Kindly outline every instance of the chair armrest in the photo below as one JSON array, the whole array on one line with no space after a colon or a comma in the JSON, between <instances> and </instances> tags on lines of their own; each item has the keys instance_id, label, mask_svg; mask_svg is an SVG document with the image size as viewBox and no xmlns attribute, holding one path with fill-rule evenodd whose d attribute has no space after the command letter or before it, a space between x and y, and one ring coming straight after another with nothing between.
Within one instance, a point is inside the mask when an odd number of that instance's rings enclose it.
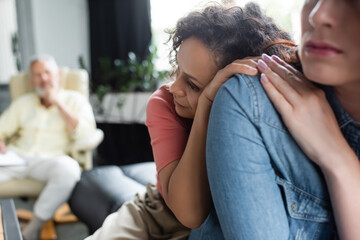
<instances>
[{"instance_id":1,"label":"chair armrest","mask_svg":"<svg viewBox=\"0 0 360 240\"><path fill-rule=\"evenodd\" d=\"M92 168L92 150L96 148L102 141L104 137L104 134L102 130L98 129L95 129L97 130L88 137L88 138L82 140L74 141L69 150L70 155L76 160L78 161L80 165L83 170L88 170Z\"/></svg>"},{"instance_id":2,"label":"chair armrest","mask_svg":"<svg viewBox=\"0 0 360 240\"><path fill-rule=\"evenodd\" d=\"M102 141L104 137L104 134L102 130L100 129L96 129L93 134L88 137L89 138L78 140L73 142L70 148L70 153L73 154L76 152L81 151L92 150L96 148Z\"/></svg>"}]
</instances>

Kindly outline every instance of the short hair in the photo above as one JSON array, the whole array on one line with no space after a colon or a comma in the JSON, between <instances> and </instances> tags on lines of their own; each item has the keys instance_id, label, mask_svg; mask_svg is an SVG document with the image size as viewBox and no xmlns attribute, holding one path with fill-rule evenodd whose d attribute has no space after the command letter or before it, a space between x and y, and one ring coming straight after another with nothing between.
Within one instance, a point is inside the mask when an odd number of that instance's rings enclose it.
<instances>
[{"instance_id":1,"label":"short hair","mask_svg":"<svg viewBox=\"0 0 360 240\"><path fill-rule=\"evenodd\" d=\"M31 67L33 63L40 61L48 61L56 72L60 69L59 68L56 62L54 57L50 55L46 54L36 54L38 55L33 55L30 59L28 67L28 71L30 74Z\"/></svg>"}]
</instances>

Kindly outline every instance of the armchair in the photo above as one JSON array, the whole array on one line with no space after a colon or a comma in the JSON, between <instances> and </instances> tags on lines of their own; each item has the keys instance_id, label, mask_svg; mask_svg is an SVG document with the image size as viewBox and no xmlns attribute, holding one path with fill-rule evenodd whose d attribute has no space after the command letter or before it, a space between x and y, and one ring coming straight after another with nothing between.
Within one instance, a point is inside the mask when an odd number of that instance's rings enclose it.
<instances>
[{"instance_id":1,"label":"armchair","mask_svg":"<svg viewBox=\"0 0 360 240\"><path fill-rule=\"evenodd\" d=\"M36 180L28 178L23 179L14 179L0 184L0 198L13 197L37 197L45 186L45 184ZM68 150L69 155L79 162L79 164L84 171L92 168L92 151L102 142L104 135L101 129L97 129L90 139L72 142ZM89 96L89 80L87 72L79 69L75 70L72 70L68 68L60 68L61 75L60 86L65 89L69 89L77 91L83 94L87 99ZM29 81L27 73L20 73L12 77L11 76L9 87L12 101L24 94L33 90Z\"/></svg>"}]
</instances>

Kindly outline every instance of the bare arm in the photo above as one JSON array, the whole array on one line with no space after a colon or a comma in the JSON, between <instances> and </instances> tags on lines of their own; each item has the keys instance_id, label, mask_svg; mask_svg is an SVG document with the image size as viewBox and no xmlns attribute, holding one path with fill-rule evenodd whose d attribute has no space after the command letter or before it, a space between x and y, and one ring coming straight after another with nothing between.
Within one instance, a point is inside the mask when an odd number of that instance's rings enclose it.
<instances>
[{"instance_id":1,"label":"bare arm","mask_svg":"<svg viewBox=\"0 0 360 240\"><path fill-rule=\"evenodd\" d=\"M337 161L342 163L340 164L331 166L327 169L323 167L322 170L325 176L328 187L330 193L331 199L340 239L360 239L360 224L359 220L360 212L360 208L359 204L360 200L360 165L355 153L351 151L350 147L344 148L342 152L337 152L341 155L329 154L329 159L334 158L330 161ZM326 160L324 155L324 161Z\"/></svg>"},{"instance_id":2,"label":"bare arm","mask_svg":"<svg viewBox=\"0 0 360 240\"><path fill-rule=\"evenodd\" d=\"M60 113L64 120L65 121L68 132L71 133L76 129L78 122L78 118L65 107L64 104L58 101L56 101L55 105L57 106L60 112Z\"/></svg>"},{"instance_id":3,"label":"bare arm","mask_svg":"<svg viewBox=\"0 0 360 240\"><path fill-rule=\"evenodd\" d=\"M360 239L360 223L358 219L360 215L360 165L359 160L343 136L341 132L333 112L326 99L324 92L316 87L297 71L278 58L274 57L270 59L264 55L264 60L268 62L267 67L260 63L258 65L260 71L264 73L261 77L261 81L265 90L284 120L284 122L297 142L310 159L320 166L324 174L327 184L329 190L338 230L341 239Z\"/></svg>"},{"instance_id":4,"label":"bare arm","mask_svg":"<svg viewBox=\"0 0 360 240\"><path fill-rule=\"evenodd\" d=\"M237 73L243 73L251 75L258 74L255 68L256 64L253 60L238 60L230 64L223 69L217 72L214 78L203 91L199 98L197 108L188 141L181 159L173 162L168 165L159 172L159 178L161 182L163 196L166 203L176 216L181 223L186 226L192 228L196 228L200 226L207 216L211 205L211 199L206 172L205 151L206 140L208 121L212 102L219 88L228 78Z\"/></svg>"}]
</instances>

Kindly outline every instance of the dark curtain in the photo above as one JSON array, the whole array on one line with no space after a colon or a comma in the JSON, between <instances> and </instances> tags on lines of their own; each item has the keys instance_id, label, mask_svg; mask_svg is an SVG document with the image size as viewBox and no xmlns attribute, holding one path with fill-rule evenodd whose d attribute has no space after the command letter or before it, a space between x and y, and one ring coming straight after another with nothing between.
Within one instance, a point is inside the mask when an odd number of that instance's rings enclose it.
<instances>
[{"instance_id":1,"label":"dark curtain","mask_svg":"<svg viewBox=\"0 0 360 240\"><path fill-rule=\"evenodd\" d=\"M88 0L89 5L90 31L91 64L92 80L92 86L93 88L101 84L97 76L99 73L99 58L104 57L112 59L119 59L126 60L130 51L134 52L136 55L142 59L147 56L149 47L151 40L151 28L150 5L150 0Z\"/></svg>"},{"instance_id":2,"label":"dark curtain","mask_svg":"<svg viewBox=\"0 0 360 240\"><path fill-rule=\"evenodd\" d=\"M100 70L99 59L103 58L127 60L129 51L134 52L141 60L147 56L151 38L150 0L88 0L89 6L91 62L91 86L93 90L101 84L99 76ZM121 165L138 162L153 161L151 145L147 129L145 125L137 124L119 124L97 123L98 127L104 131L105 136L104 140L98 148L98 155L93 165L108 165L110 164Z\"/></svg>"}]
</instances>

